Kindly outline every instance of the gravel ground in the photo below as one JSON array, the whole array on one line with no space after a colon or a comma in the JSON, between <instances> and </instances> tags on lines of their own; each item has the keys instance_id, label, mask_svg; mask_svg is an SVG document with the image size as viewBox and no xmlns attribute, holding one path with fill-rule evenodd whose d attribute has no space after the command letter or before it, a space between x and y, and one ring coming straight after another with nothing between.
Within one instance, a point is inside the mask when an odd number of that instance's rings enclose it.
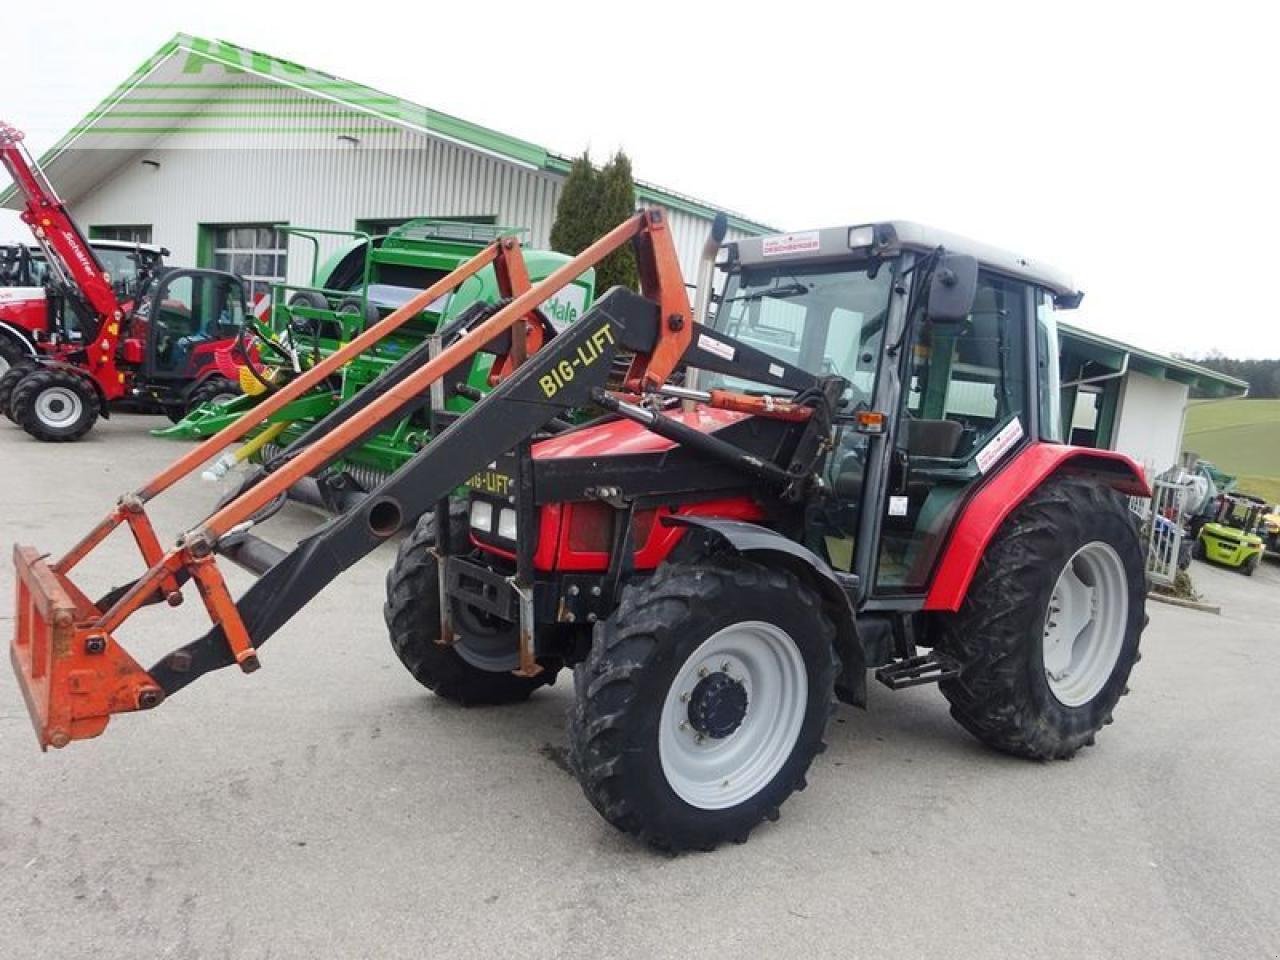
<instances>
[{"instance_id":1,"label":"gravel ground","mask_svg":"<svg viewBox=\"0 0 1280 960\"><path fill-rule=\"evenodd\" d=\"M840 708L806 790L744 846L668 859L637 847L598 819L565 769L563 719L571 694L564 680L520 708L467 711L437 700L416 685L391 654L381 620L382 580L393 551L385 547L342 576L263 650L263 669L250 677L226 670L205 678L151 714L117 718L101 739L40 755L12 675L0 674L0 957L597 957L888 956L898 957L1280 957L1280 696L1280 567L1268 566L1253 578L1196 565L1197 585L1225 610L1220 617L1154 603L1133 690L1095 746L1070 763L1034 765L988 752L953 723L937 690L873 691L869 711ZM123 492L180 452L178 446L146 436L155 419L120 414L76 446L40 445L0 422L0 538L62 551ZM201 611L192 602L178 610L154 609L121 637L147 658L194 636ZM215 491L197 482L158 502L153 513L166 540L213 502ZM136 561L128 539L111 540L91 585L121 579ZM274 523L280 543L317 522L314 514L292 507ZM12 572L0 565L0 622L12 629Z\"/></svg>"}]
</instances>

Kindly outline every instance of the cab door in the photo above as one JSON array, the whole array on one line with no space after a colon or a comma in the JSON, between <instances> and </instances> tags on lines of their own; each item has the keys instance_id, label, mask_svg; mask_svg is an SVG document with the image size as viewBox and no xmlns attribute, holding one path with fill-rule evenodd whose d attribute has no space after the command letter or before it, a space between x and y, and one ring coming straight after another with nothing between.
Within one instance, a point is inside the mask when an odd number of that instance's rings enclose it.
<instances>
[{"instance_id":1,"label":"cab door","mask_svg":"<svg viewBox=\"0 0 1280 960\"><path fill-rule=\"evenodd\" d=\"M178 270L167 273L155 287L147 303L145 319L147 323L146 366L148 375L155 379L190 379L213 363L213 351L236 336L244 323L246 314L244 289L241 280L233 274L208 270Z\"/></svg>"},{"instance_id":2,"label":"cab door","mask_svg":"<svg viewBox=\"0 0 1280 960\"><path fill-rule=\"evenodd\" d=\"M1035 289L1027 283L981 270L972 312L961 322L934 322L924 315L914 319L903 354L901 403L884 496L873 592L884 597L925 593L940 549L967 495L986 475L1034 434L1031 325Z\"/></svg>"}]
</instances>

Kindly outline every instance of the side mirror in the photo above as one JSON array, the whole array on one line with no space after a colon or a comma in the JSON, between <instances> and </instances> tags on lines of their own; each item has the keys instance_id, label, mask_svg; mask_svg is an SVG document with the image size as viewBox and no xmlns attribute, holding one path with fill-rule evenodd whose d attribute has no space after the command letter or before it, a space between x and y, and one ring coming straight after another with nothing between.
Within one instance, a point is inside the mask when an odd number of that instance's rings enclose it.
<instances>
[{"instance_id":1,"label":"side mirror","mask_svg":"<svg viewBox=\"0 0 1280 960\"><path fill-rule=\"evenodd\" d=\"M973 256L942 253L934 270L928 295L927 314L931 321L957 323L964 320L972 311L977 291L978 263Z\"/></svg>"}]
</instances>

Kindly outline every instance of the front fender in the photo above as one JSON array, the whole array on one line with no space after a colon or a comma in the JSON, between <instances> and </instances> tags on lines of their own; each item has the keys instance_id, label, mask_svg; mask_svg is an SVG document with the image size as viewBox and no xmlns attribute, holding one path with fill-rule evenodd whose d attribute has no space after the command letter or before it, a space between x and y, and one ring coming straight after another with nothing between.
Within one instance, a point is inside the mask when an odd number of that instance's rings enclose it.
<instances>
[{"instance_id":1,"label":"front fender","mask_svg":"<svg viewBox=\"0 0 1280 960\"><path fill-rule=\"evenodd\" d=\"M713 517L691 516L672 516L663 521L697 529L704 537L684 537L669 559L676 561L690 557L709 543L719 547L727 547L740 555L783 566L817 589L837 630L836 649L842 660L842 667L835 690L842 701L858 706L866 706L866 654L857 629L853 605L837 575L824 560L802 545L769 529L747 522Z\"/></svg>"},{"instance_id":2,"label":"front fender","mask_svg":"<svg viewBox=\"0 0 1280 960\"><path fill-rule=\"evenodd\" d=\"M1150 497L1151 491L1142 469L1128 456L1111 451L1046 443L1034 443L1026 447L983 485L964 507L944 549L924 604L924 610L946 612L958 611L988 545L1008 515L1036 489L1053 476L1063 474L1087 477L1127 495Z\"/></svg>"}]
</instances>

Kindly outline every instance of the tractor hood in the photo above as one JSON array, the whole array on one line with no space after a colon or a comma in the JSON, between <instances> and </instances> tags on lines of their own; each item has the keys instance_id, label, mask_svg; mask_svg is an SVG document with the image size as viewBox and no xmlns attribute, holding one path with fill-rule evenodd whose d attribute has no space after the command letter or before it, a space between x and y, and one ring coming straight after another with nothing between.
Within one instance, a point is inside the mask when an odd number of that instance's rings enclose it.
<instances>
[{"instance_id":1,"label":"tractor hood","mask_svg":"<svg viewBox=\"0 0 1280 960\"><path fill-rule=\"evenodd\" d=\"M532 450L536 498L541 503L587 500L602 487L612 487L617 496L658 496L756 486L757 481L740 470L655 434L631 420L613 419L583 427L535 444ZM799 424L742 413L697 406L692 410L666 410L667 415L703 433L712 433L742 449L775 462L787 462L801 431ZM500 461L495 466L501 473L515 465Z\"/></svg>"},{"instance_id":2,"label":"tractor hood","mask_svg":"<svg viewBox=\"0 0 1280 960\"><path fill-rule=\"evenodd\" d=\"M619 419L585 427L539 443L533 449L534 459L572 458L642 454L668 450L675 446L675 442L651 432L633 421ZM699 405L691 411L682 410L666 411L668 416L703 433L713 433L746 418L748 414L710 408Z\"/></svg>"}]
</instances>

